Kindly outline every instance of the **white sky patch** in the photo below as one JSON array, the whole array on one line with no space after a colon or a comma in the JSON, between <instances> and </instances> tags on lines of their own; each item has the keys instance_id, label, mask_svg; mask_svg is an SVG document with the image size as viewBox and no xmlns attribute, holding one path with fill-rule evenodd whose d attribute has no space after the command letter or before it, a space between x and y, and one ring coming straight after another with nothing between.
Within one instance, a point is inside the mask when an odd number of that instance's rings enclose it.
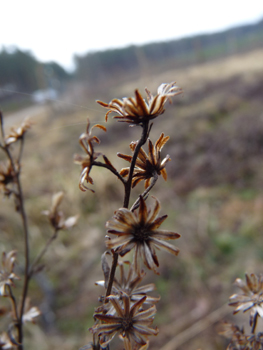
<instances>
[{"instance_id":1,"label":"white sky patch","mask_svg":"<svg viewBox=\"0 0 263 350\"><path fill-rule=\"evenodd\" d=\"M123 47L132 44L141 44L151 42L169 40L202 33L209 33L226 29L238 25L256 22L263 18L263 0L242 1L238 0L223 0L215 2L208 0L186 0L182 1L174 0L134 0L130 1L120 0L76 0L72 1L50 0L14 0L12 1L1 1L0 46L16 46L20 48L30 50L40 62L53 60L67 68L72 68L73 64L72 55L111 48Z\"/></svg>"}]
</instances>

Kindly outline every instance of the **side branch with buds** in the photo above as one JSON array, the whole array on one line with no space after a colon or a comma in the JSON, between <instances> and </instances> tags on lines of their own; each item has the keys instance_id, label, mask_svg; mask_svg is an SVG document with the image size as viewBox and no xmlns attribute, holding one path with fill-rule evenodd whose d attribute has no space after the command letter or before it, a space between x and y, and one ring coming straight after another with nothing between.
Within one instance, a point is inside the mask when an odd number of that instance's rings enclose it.
<instances>
[{"instance_id":1,"label":"side branch with buds","mask_svg":"<svg viewBox=\"0 0 263 350\"><path fill-rule=\"evenodd\" d=\"M18 128L12 128L9 134L5 135L3 115L0 110L0 129L1 133L0 148L6 156L6 162L0 162L0 191L4 196L14 199L15 211L20 215L23 229L24 248L22 252L25 261L23 278L20 278L15 272L15 267L17 251L13 250L9 252L2 252L2 265L0 268L0 296L9 298L12 314L12 320L8 327L8 331L0 334L0 349L11 349L24 350L24 324L27 322L35 322L35 318L40 315L40 311L36 306L30 306L28 294L30 281L34 275L44 267L39 264L51 243L57 236L59 230L70 228L76 224L78 216L69 217L68 219L64 219L63 213L57 209L63 197L63 193L59 193L53 197L52 205L50 210L44 212L49 218L51 225L54 230L53 234L44 245L35 259L31 262L31 252L28 220L25 208L25 199L23 193L20 177L21 173L21 166L25 136L32 124L29 120L25 120ZM15 280L21 280L23 284L21 295L19 296L20 302L18 303L13 291L15 284Z\"/></svg>"}]
</instances>

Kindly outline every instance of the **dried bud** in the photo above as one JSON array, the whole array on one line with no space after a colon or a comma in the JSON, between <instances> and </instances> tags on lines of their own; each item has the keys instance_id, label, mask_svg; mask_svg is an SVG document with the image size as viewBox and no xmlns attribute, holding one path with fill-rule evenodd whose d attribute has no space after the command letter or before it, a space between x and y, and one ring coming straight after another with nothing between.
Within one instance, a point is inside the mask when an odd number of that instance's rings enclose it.
<instances>
[{"instance_id":1,"label":"dried bud","mask_svg":"<svg viewBox=\"0 0 263 350\"><path fill-rule=\"evenodd\" d=\"M56 230L67 229L68 229L76 225L79 215L72 216L67 218L68 219L64 219L64 214L63 212L58 210L58 208L64 196L64 192L59 192L52 196L52 202L50 210L43 211L42 214L47 215L49 218L51 224Z\"/></svg>"},{"instance_id":2,"label":"dried bud","mask_svg":"<svg viewBox=\"0 0 263 350\"><path fill-rule=\"evenodd\" d=\"M7 285L14 286L14 284L13 280L17 279L21 279L13 272L16 258L16 251L13 250L6 254L4 251L2 254L2 268L0 271L0 295L5 296L6 296L6 287Z\"/></svg>"},{"instance_id":3,"label":"dried bud","mask_svg":"<svg viewBox=\"0 0 263 350\"><path fill-rule=\"evenodd\" d=\"M10 133L5 139L5 144L8 145L15 142L23 137L23 136L28 129L32 126L32 122L28 119L25 119L21 125L17 129L13 128L11 128L11 132Z\"/></svg>"}]
</instances>

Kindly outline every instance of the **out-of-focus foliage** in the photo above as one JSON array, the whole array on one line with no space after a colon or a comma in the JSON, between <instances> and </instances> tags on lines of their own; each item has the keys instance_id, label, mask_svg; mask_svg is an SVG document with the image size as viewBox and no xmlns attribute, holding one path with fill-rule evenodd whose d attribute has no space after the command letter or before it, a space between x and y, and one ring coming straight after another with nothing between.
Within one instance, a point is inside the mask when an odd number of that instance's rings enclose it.
<instances>
[{"instance_id":1,"label":"out-of-focus foliage","mask_svg":"<svg viewBox=\"0 0 263 350\"><path fill-rule=\"evenodd\" d=\"M113 77L127 75L135 72L139 73L144 70L152 67L161 69L169 67L175 68L197 63L203 63L215 58L224 57L234 53L238 53L261 47L263 43L263 19L258 24L241 26L218 33L212 34L194 36L166 42L153 43L141 46L131 46L119 49L114 49L89 53L83 56L75 55L75 59L76 69L75 74L77 78L88 80L88 82L99 82Z\"/></svg>"},{"instance_id":2,"label":"out-of-focus foliage","mask_svg":"<svg viewBox=\"0 0 263 350\"><path fill-rule=\"evenodd\" d=\"M4 49L0 53L0 88L8 85L13 87L17 90L25 92L31 92L37 89L48 86L48 81L50 77L62 80L69 77L68 73L59 65L54 62L45 63L40 63L30 52L17 49L11 50Z\"/></svg>"}]
</instances>

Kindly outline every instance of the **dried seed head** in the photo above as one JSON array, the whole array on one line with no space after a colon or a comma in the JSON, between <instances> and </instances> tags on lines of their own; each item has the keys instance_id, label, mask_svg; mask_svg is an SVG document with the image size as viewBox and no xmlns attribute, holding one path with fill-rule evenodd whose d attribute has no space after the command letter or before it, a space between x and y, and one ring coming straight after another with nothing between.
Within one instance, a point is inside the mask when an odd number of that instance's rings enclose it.
<instances>
[{"instance_id":1,"label":"dried seed head","mask_svg":"<svg viewBox=\"0 0 263 350\"><path fill-rule=\"evenodd\" d=\"M241 289L241 293L232 295L230 299L229 305L235 307L234 314L242 310L245 312L250 310L250 325L252 325L255 315L258 314L262 319L263 315L263 275L258 275L253 274L246 274L246 283L239 278L236 279L235 284Z\"/></svg>"},{"instance_id":2,"label":"dried seed head","mask_svg":"<svg viewBox=\"0 0 263 350\"><path fill-rule=\"evenodd\" d=\"M122 208L115 212L114 218L105 223L109 233L117 235L117 238L105 241L108 249L113 249L122 256L123 256L134 248L134 256L135 270L140 274L139 259L139 255L141 256L145 264L148 268L153 270L157 273L156 269L159 265L156 253L154 248L162 248L176 256L180 250L176 247L166 242L167 240L176 239L181 236L177 233L165 230L159 230L159 228L162 223L167 217L167 215L156 218L160 210L160 202L155 198L155 206L149 211L144 200L140 195L140 204L138 212L133 212L126 208Z\"/></svg>"},{"instance_id":3,"label":"dried seed head","mask_svg":"<svg viewBox=\"0 0 263 350\"><path fill-rule=\"evenodd\" d=\"M135 90L135 98L130 97L128 98L118 99L114 99L107 104L101 101L96 101L102 106L110 110L105 115L106 122L109 114L113 112L118 114L114 118L121 122L125 122L136 125L140 125L153 119L164 113L164 106L166 102L169 98L182 93L182 89L177 86L175 82L168 84L161 84L158 88L157 95L153 96L149 90L145 89L147 96L147 103L143 98L141 94L138 90Z\"/></svg>"},{"instance_id":4,"label":"dried seed head","mask_svg":"<svg viewBox=\"0 0 263 350\"><path fill-rule=\"evenodd\" d=\"M152 306L146 310L142 310L142 306L145 302L146 296L143 297L135 303L132 306L128 295L122 292L122 303L112 295L107 298L115 310L114 314L94 314L94 317L98 320L103 321L103 324L99 323L93 326L90 330L93 334L97 334L100 340L100 344L102 348L106 347L116 334L119 334L124 343L125 350L129 350L132 349L132 344L137 344L137 348L140 345L139 349L145 349L148 344L148 336L158 334L158 329L149 327L152 325L156 311L156 307Z\"/></svg>"},{"instance_id":5,"label":"dried seed head","mask_svg":"<svg viewBox=\"0 0 263 350\"><path fill-rule=\"evenodd\" d=\"M22 123L17 129L13 128L11 128L11 132L10 133L5 139L5 144L8 145L15 142L23 137L26 131L31 127L33 123L29 119L25 119Z\"/></svg>"},{"instance_id":6,"label":"dried seed head","mask_svg":"<svg viewBox=\"0 0 263 350\"><path fill-rule=\"evenodd\" d=\"M45 215L49 218L51 224L55 229L56 230L68 229L76 225L79 215L72 216L67 218L67 219L64 218L64 214L63 212L58 210L58 208L64 196L64 192L59 192L55 194L54 194L52 198L52 202L50 210L46 210L41 213Z\"/></svg>"},{"instance_id":7,"label":"dried seed head","mask_svg":"<svg viewBox=\"0 0 263 350\"><path fill-rule=\"evenodd\" d=\"M150 179L156 174L161 175L166 181L167 175L165 167L167 162L171 160L169 154L161 161L161 151L166 142L169 140L169 136L164 137L164 133L162 133L159 138L156 142L154 146L149 138L148 143L148 147L149 153L147 155L143 148L140 149L137 160L136 159L135 167L132 178L132 187L135 187L140 181L145 180L145 189L150 185ZM133 157L119 153L117 155L131 163ZM124 177L128 176L130 168L124 168L120 170L120 174ZM131 150L134 152L137 142L132 142L130 145Z\"/></svg>"},{"instance_id":8,"label":"dried seed head","mask_svg":"<svg viewBox=\"0 0 263 350\"><path fill-rule=\"evenodd\" d=\"M93 128L98 128L104 131L106 131L105 127L99 124L94 125L90 130L90 124L88 119L86 133L82 134L79 139L79 143L86 153L85 157L78 154L74 156L74 163L82 165L82 171L80 176L79 187L82 191L90 190L91 192L95 191L87 187L85 183L93 184L93 179L89 176L94 161L102 154L94 151L94 143L100 143L98 137L91 135Z\"/></svg>"},{"instance_id":9,"label":"dried seed head","mask_svg":"<svg viewBox=\"0 0 263 350\"><path fill-rule=\"evenodd\" d=\"M8 253L3 252L2 255L2 267L0 271L0 295L5 296L6 294L6 287L7 285L14 286L14 282L12 282L16 279L21 279L13 272L14 270L15 263L16 257L16 253L18 253L14 250L13 250Z\"/></svg>"},{"instance_id":10,"label":"dried seed head","mask_svg":"<svg viewBox=\"0 0 263 350\"><path fill-rule=\"evenodd\" d=\"M139 286L146 274L142 271L139 275L134 269L134 266L128 261L123 262L119 261L118 264L119 274L119 278L115 275L111 293L113 295L121 301L123 293L127 294L133 303L141 299L146 296L144 304L152 305L157 303L160 299L160 297L154 297L147 294L155 290L156 288L154 284L152 283L143 286ZM103 271L107 281L109 274L110 268L103 258ZM110 310L110 303L107 303L100 307L96 310L105 310L105 306L107 312L111 313L113 312L112 307ZM99 281L95 284L107 288L107 282L103 281ZM104 297L101 297L99 301L104 302ZM125 266L128 267L125 274Z\"/></svg>"},{"instance_id":11,"label":"dried seed head","mask_svg":"<svg viewBox=\"0 0 263 350\"><path fill-rule=\"evenodd\" d=\"M0 164L0 190L6 195L10 195L12 192L8 187L9 184L12 184L16 182L16 175L14 170L10 161L6 164L2 162Z\"/></svg>"}]
</instances>

